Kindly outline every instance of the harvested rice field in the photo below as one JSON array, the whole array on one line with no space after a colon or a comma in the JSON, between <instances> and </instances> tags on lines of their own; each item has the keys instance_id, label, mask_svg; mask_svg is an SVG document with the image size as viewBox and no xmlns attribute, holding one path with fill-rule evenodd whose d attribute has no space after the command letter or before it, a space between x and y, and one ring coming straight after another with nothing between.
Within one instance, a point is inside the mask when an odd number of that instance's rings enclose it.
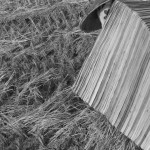
<instances>
[{"instance_id":1,"label":"harvested rice field","mask_svg":"<svg viewBox=\"0 0 150 150\"><path fill-rule=\"evenodd\" d=\"M95 110L86 103L74 93L71 88L76 79L85 59L91 51L97 37L99 33L85 33L79 29L79 25L83 17L87 14L87 10L93 1L83 0L0 0L0 150L142 150L138 146L110 124L106 117L99 112Z\"/></svg>"}]
</instances>

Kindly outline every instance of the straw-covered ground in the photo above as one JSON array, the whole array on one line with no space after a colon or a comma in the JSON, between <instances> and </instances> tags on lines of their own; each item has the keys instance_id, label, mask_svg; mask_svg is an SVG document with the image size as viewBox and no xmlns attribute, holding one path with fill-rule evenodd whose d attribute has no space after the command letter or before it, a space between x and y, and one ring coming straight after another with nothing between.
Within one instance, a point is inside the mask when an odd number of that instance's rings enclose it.
<instances>
[{"instance_id":1,"label":"straw-covered ground","mask_svg":"<svg viewBox=\"0 0 150 150\"><path fill-rule=\"evenodd\" d=\"M74 82L81 67L83 62L90 52L96 38L97 34L86 34L79 30L79 24L82 18L86 15L89 2L85 0L1 0L0 3L0 150L85 150L141 150L135 144L110 125L104 116L91 108L72 92L70 88Z\"/></svg>"}]
</instances>

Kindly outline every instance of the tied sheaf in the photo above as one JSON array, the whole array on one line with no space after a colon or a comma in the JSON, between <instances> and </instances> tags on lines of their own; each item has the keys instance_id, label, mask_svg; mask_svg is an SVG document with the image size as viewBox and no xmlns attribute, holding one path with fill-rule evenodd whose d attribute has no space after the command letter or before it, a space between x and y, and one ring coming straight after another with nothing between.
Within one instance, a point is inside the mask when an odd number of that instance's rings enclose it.
<instances>
[{"instance_id":1,"label":"tied sheaf","mask_svg":"<svg viewBox=\"0 0 150 150\"><path fill-rule=\"evenodd\" d=\"M150 81L150 34L149 30L150 10L150 2L145 2L119 1L115 1L111 9L103 28L100 33L90 54L84 63L81 69L76 81L73 86L73 91L77 94L86 102L91 106L105 115L112 125L113 125L138 145L145 150L150 150Z\"/></svg>"}]
</instances>

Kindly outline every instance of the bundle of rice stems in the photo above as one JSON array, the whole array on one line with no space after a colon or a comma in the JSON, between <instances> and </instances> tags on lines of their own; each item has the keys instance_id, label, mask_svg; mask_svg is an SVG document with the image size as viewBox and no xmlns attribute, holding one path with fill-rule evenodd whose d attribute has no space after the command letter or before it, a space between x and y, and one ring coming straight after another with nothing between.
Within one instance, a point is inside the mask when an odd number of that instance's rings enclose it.
<instances>
[{"instance_id":1,"label":"bundle of rice stems","mask_svg":"<svg viewBox=\"0 0 150 150\"><path fill-rule=\"evenodd\" d=\"M100 112L105 115L112 125L114 126L139 146L145 150L149 150L150 148L150 78L150 9L150 2L130 1L115 1L112 7L109 15L103 29L98 37L96 42L89 56L86 60L84 64L72 89L76 93L86 102Z\"/></svg>"}]
</instances>

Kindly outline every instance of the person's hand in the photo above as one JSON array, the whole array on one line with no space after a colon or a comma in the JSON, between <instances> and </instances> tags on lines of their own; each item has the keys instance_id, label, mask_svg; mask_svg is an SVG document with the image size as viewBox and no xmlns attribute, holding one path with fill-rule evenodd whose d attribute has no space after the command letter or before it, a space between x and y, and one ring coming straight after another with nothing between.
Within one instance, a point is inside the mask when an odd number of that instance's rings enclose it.
<instances>
[{"instance_id":1,"label":"person's hand","mask_svg":"<svg viewBox=\"0 0 150 150\"><path fill-rule=\"evenodd\" d=\"M97 14L99 18L102 25L102 28L109 12L110 8L110 3L108 3L106 4L101 8L98 8L97 10Z\"/></svg>"}]
</instances>

